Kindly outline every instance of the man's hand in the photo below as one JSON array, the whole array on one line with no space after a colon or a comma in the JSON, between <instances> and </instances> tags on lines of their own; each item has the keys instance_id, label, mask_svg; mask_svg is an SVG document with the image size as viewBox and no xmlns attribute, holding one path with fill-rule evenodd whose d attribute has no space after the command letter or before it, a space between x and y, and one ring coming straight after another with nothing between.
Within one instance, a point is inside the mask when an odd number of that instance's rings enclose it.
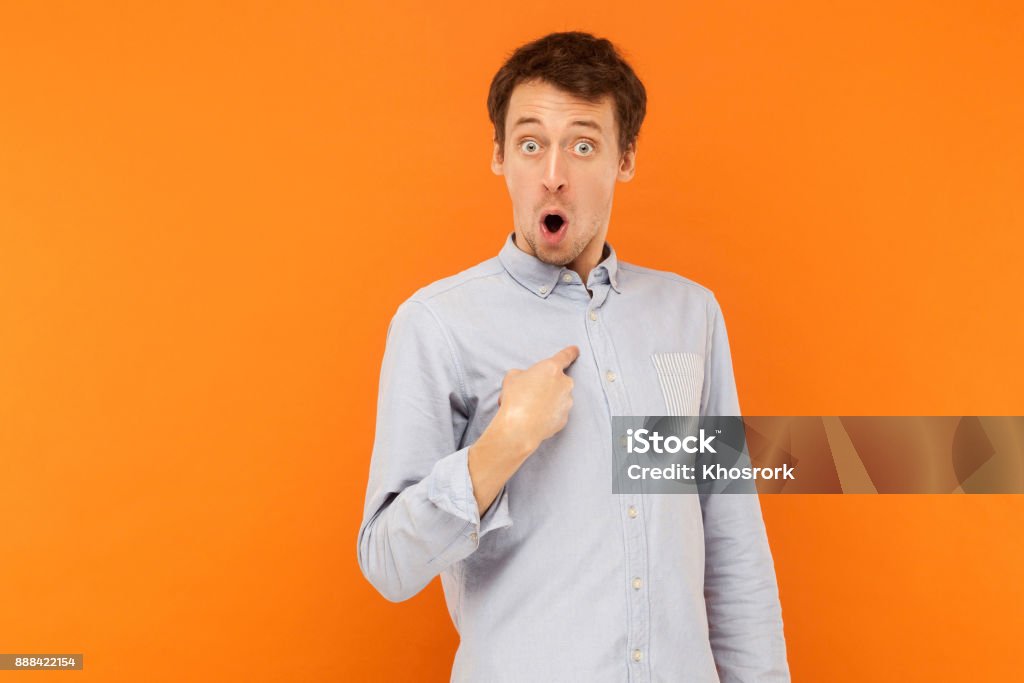
<instances>
[{"instance_id":1,"label":"man's hand","mask_svg":"<svg viewBox=\"0 0 1024 683\"><path fill-rule=\"evenodd\" d=\"M499 399L499 410L478 440L469 450L469 470L480 514L484 514L507 480L542 443L565 427L572 404L573 381L564 371L579 357L579 347L568 346L552 356L536 363L526 370L512 369L505 374Z\"/></svg>"},{"instance_id":2,"label":"man's hand","mask_svg":"<svg viewBox=\"0 0 1024 683\"><path fill-rule=\"evenodd\" d=\"M564 372L580 354L577 346L569 346L550 357L540 361L526 370L512 369L505 376L499 401L499 410L494 420L503 420L507 428L514 432L531 453L545 440L565 427L572 404L573 380Z\"/></svg>"}]
</instances>

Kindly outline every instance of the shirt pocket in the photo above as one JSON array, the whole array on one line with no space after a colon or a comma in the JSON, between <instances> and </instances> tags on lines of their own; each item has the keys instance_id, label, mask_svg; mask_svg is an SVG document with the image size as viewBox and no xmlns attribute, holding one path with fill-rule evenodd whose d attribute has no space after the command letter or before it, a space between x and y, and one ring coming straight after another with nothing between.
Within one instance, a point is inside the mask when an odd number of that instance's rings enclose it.
<instances>
[{"instance_id":1,"label":"shirt pocket","mask_svg":"<svg viewBox=\"0 0 1024 683\"><path fill-rule=\"evenodd\" d=\"M656 369L667 410L667 415L684 416L699 416L704 376L704 354L689 352L666 352L652 354L652 360Z\"/></svg>"}]
</instances>

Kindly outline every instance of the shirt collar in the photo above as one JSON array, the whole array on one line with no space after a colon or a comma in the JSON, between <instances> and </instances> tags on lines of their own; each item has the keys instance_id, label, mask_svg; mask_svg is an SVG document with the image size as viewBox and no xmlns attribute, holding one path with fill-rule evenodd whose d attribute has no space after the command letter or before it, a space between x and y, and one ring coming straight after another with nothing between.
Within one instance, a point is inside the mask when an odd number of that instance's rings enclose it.
<instances>
[{"instance_id":1,"label":"shirt collar","mask_svg":"<svg viewBox=\"0 0 1024 683\"><path fill-rule=\"evenodd\" d=\"M511 276L522 285L540 297L545 298L555 289L564 273L573 273L568 267L548 264L525 252L516 245L513 232L508 235L499 255L499 259ZM614 291L621 293L619 285L618 263L615 249L605 241L601 262L589 273L588 286L600 283L609 283Z\"/></svg>"}]
</instances>

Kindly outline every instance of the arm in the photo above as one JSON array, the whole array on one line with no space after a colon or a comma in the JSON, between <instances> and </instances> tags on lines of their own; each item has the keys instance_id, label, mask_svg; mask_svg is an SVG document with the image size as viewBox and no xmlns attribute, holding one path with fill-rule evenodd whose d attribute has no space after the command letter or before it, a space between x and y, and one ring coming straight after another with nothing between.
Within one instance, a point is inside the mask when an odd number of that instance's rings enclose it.
<instances>
[{"instance_id":1,"label":"arm","mask_svg":"<svg viewBox=\"0 0 1024 683\"><path fill-rule=\"evenodd\" d=\"M424 302L409 301L400 306L389 328L380 380L376 432L363 518L358 539L358 560L364 575L388 600L399 601L413 597L444 569L472 554L485 534L512 525L505 483L543 440L565 427L571 405L572 380L563 372L578 356L578 347L566 348L524 370L511 369L504 378L498 412L473 446L462 446L473 403L465 388L464 374L453 344L438 320Z\"/></svg>"},{"instance_id":2,"label":"arm","mask_svg":"<svg viewBox=\"0 0 1024 683\"><path fill-rule=\"evenodd\" d=\"M705 543L705 596L711 646L722 683L790 681L775 571L757 495L744 493L702 493L701 498ZM701 403L701 416L739 416L740 412L727 334L718 301L712 298L709 304L709 342L706 354L705 381Z\"/></svg>"},{"instance_id":3,"label":"arm","mask_svg":"<svg viewBox=\"0 0 1024 683\"><path fill-rule=\"evenodd\" d=\"M400 306L389 326L379 385L376 429L363 517L358 539L358 559L363 574L383 596L394 602L416 596L439 572L473 552L483 535L512 524L503 480L481 517L469 471L469 447L460 447L471 412L461 368L448 336L425 303L409 300Z\"/></svg>"}]
</instances>

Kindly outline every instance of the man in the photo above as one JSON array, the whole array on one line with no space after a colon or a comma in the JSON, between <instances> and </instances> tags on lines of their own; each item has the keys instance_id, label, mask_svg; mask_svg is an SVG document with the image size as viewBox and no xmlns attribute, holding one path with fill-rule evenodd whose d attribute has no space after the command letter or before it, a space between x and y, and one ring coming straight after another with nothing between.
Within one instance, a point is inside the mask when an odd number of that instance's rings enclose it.
<instances>
[{"instance_id":1,"label":"man","mask_svg":"<svg viewBox=\"0 0 1024 683\"><path fill-rule=\"evenodd\" d=\"M505 178L512 201L514 228L496 257L421 289L399 307L389 327L380 381L376 434L357 555L364 575L390 601L408 600L440 574L451 617L462 638L451 673L453 681L789 681L776 578L756 495L618 495L611 493L612 415L740 415L728 341L719 305L710 290L682 277L621 262L606 240L615 183L631 180L636 165L636 140L646 109L645 88L610 42L579 32L548 35L517 50L493 78L487 106L496 132L491 169Z\"/></svg>"}]
</instances>

